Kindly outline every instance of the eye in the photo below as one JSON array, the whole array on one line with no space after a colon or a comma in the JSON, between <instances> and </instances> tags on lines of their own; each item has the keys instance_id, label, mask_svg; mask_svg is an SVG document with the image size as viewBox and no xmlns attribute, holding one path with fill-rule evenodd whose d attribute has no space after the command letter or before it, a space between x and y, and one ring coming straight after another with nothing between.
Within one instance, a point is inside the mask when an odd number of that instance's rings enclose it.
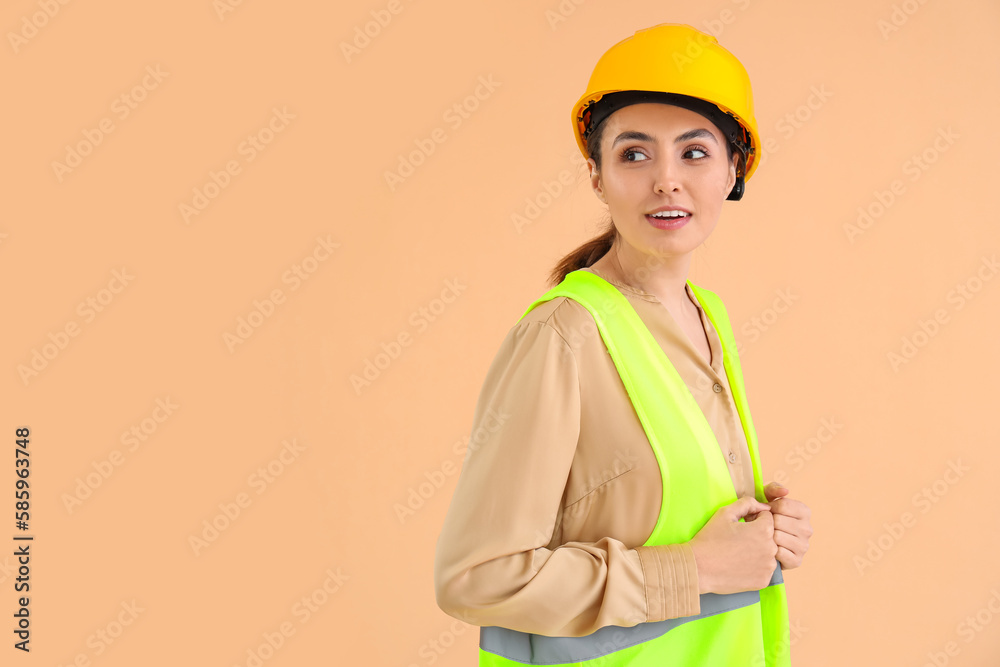
<instances>
[{"instance_id":1,"label":"eye","mask_svg":"<svg viewBox=\"0 0 1000 667\"><path fill-rule=\"evenodd\" d=\"M695 146L690 148L685 152L685 156L686 155L693 152L696 153L700 153L705 157L696 157L693 159L703 159L709 155L707 151L703 148L699 146Z\"/></svg>"},{"instance_id":2,"label":"eye","mask_svg":"<svg viewBox=\"0 0 1000 667\"><path fill-rule=\"evenodd\" d=\"M638 151L634 147L623 149L623 151L620 154L620 159L625 162L632 162L643 161L648 159L644 154ZM637 160L629 159L630 156L636 156L639 155L643 156L642 160Z\"/></svg>"}]
</instances>

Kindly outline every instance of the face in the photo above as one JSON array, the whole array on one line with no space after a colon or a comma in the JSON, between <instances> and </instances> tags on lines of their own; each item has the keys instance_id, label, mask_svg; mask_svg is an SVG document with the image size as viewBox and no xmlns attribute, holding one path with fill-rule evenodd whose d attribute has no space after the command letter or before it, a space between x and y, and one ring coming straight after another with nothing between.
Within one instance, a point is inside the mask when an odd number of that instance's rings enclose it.
<instances>
[{"instance_id":1,"label":"face","mask_svg":"<svg viewBox=\"0 0 1000 667\"><path fill-rule=\"evenodd\" d=\"M717 224L723 204L736 181L736 156L729 162L724 137L717 127L702 115L684 108L658 103L641 103L619 109L606 119L601 144L602 169L598 174L593 158L589 160L592 186L598 197L606 204L621 238L621 251L640 261L642 254L663 258L688 254L705 241ZM680 207L691 215L682 219L672 218L660 222L646 216L662 206Z\"/></svg>"}]
</instances>

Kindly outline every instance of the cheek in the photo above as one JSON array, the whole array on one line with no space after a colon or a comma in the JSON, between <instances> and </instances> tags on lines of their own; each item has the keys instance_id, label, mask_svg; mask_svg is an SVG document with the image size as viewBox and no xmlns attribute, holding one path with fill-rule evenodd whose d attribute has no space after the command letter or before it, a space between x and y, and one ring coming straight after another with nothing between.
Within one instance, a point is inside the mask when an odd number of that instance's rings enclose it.
<instances>
[{"instance_id":1,"label":"cheek","mask_svg":"<svg viewBox=\"0 0 1000 667\"><path fill-rule=\"evenodd\" d=\"M630 175L616 174L605 180L605 191L610 200L613 199L622 207L635 206L635 202L641 199L641 194L644 186L640 178Z\"/></svg>"},{"instance_id":2,"label":"cheek","mask_svg":"<svg viewBox=\"0 0 1000 667\"><path fill-rule=\"evenodd\" d=\"M705 184L705 192L710 192L714 198L724 199L728 194L728 189L732 189L729 185L729 170L715 173L712 176Z\"/></svg>"}]
</instances>

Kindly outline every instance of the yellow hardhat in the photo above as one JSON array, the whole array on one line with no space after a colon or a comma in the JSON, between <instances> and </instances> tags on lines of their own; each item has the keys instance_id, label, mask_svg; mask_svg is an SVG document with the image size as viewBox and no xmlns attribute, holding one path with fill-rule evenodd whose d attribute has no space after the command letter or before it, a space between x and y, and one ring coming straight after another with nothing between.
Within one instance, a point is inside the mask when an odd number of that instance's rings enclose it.
<instances>
[{"instance_id":1,"label":"yellow hardhat","mask_svg":"<svg viewBox=\"0 0 1000 667\"><path fill-rule=\"evenodd\" d=\"M589 158L586 148L586 136L617 108L641 102L662 102L688 108L705 116L716 124L742 158L737 174L737 181L728 199L737 200L743 195L744 182L753 174L759 161L760 139L754 114L752 90L748 74L738 58L719 45L716 38L685 24L664 23L642 30L612 46L599 60L590 78L586 92L572 108L572 122L577 143L585 158Z\"/></svg>"}]
</instances>

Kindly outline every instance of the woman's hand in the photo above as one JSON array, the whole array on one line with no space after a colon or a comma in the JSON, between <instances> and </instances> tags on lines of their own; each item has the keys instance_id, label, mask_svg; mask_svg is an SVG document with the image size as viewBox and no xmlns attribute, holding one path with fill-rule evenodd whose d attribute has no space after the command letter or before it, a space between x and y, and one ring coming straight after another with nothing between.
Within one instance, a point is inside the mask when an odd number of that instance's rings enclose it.
<instances>
[{"instance_id":1,"label":"woman's hand","mask_svg":"<svg viewBox=\"0 0 1000 667\"><path fill-rule=\"evenodd\" d=\"M689 543L695 558L698 574L700 593L710 592L723 594L751 590L760 590L766 586L775 569L776 551L771 512L768 505L748 496L719 508ZM753 515L757 518L750 523L748 515Z\"/></svg>"},{"instance_id":2,"label":"woman's hand","mask_svg":"<svg viewBox=\"0 0 1000 667\"><path fill-rule=\"evenodd\" d=\"M803 502L787 497L789 490L776 482L770 482L763 488L771 510L773 521L773 536L777 549L776 557L783 570L799 567L809 546L808 542L813 533L810 522L811 510Z\"/></svg>"}]
</instances>

